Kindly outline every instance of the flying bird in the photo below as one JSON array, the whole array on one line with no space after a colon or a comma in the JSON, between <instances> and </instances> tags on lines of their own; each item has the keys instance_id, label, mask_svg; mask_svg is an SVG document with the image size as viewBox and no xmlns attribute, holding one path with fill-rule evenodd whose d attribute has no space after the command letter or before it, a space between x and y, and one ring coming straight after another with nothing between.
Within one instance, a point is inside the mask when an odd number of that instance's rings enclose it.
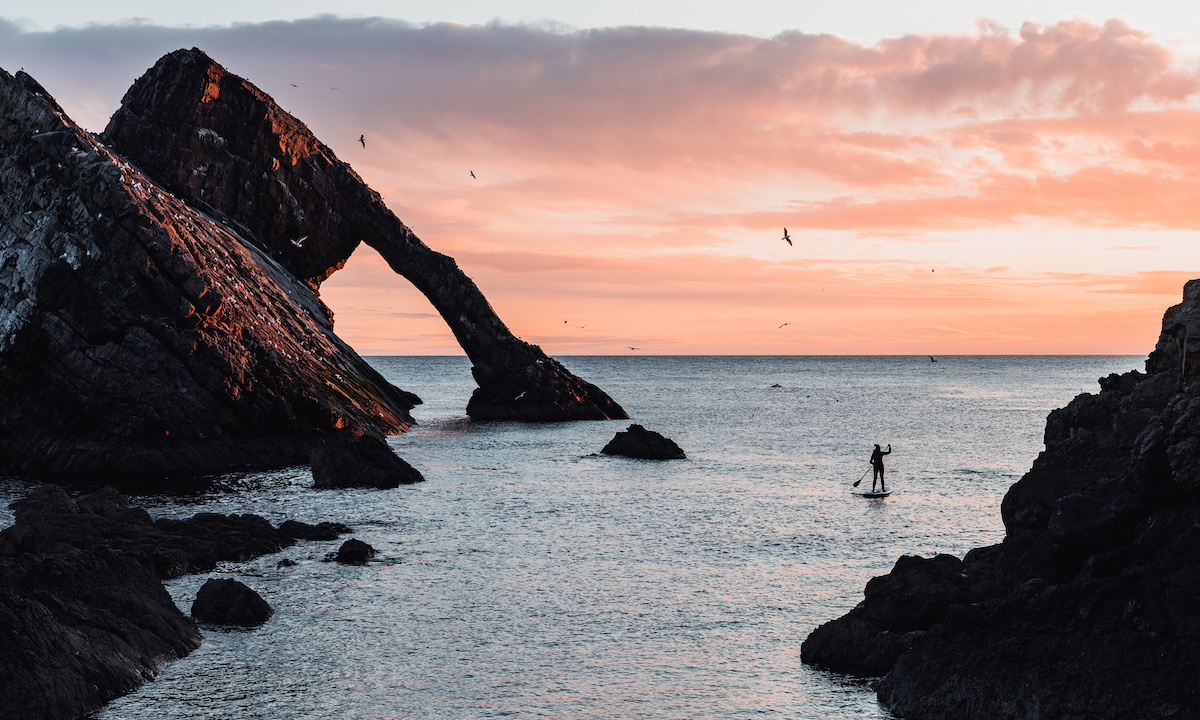
<instances>
[{"instance_id":1,"label":"flying bird","mask_svg":"<svg viewBox=\"0 0 1200 720\"><path fill-rule=\"evenodd\" d=\"M360 137L359 141L365 149L365 135L361 134L360 133Z\"/></svg>"},{"instance_id":2,"label":"flying bird","mask_svg":"<svg viewBox=\"0 0 1200 720\"><path fill-rule=\"evenodd\" d=\"M630 346L625 346L629 348L627 349L634 350L638 350L641 348Z\"/></svg>"},{"instance_id":3,"label":"flying bird","mask_svg":"<svg viewBox=\"0 0 1200 720\"><path fill-rule=\"evenodd\" d=\"M786 226L783 230L784 234L782 239L787 242L789 246L793 246L793 242L788 233Z\"/></svg>"},{"instance_id":4,"label":"flying bird","mask_svg":"<svg viewBox=\"0 0 1200 720\"><path fill-rule=\"evenodd\" d=\"M290 241L297 248L301 247L304 242L308 236L304 236L298 239Z\"/></svg>"},{"instance_id":5,"label":"flying bird","mask_svg":"<svg viewBox=\"0 0 1200 720\"><path fill-rule=\"evenodd\" d=\"M475 173L474 175L473 170L470 171L470 176L474 179L476 178Z\"/></svg>"},{"instance_id":6,"label":"flying bird","mask_svg":"<svg viewBox=\"0 0 1200 720\"><path fill-rule=\"evenodd\" d=\"M288 83L292 86L290 87L298 87L298 85L292 83Z\"/></svg>"},{"instance_id":7,"label":"flying bird","mask_svg":"<svg viewBox=\"0 0 1200 720\"><path fill-rule=\"evenodd\" d=\"M786 322L780 325L779 325L777 329L778 329L791 324L790 322Z\"/></svg>"},{"instance_id":8,"label":"flying bird","mask_svg":"<svg viewBox=\"0 0 1200 720\"><path fill-rule=\"evenodd\" d=\"M930 356L929 357L930 361L933 362L937 362L937 361L934 357Z\"/></svg>"}]
</instances>

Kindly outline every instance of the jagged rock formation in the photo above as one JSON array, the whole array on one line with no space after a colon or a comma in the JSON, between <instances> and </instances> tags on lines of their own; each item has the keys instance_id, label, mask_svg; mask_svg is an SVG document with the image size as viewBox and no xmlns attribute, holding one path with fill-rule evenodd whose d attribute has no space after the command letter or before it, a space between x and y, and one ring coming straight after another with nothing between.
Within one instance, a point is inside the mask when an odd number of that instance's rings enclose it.
<instances>
[{"instance_id":1,"label":"jagged rock formation","mask_svg":"<svg viewBox=\"0 0 1200 720\"><path fill-rule=\"evenodd\" d=\"M1001 508L1007 535L1001 544L973 550L964 557L900 558L891 574L868 582L865 600L848 614L816 629L802 645L803 661L849 672L883 676L876 689L881 700L902 717L918 720L937 718L1131 718L1200 717L1200 687L1193 674L1200 661L1200 613L1195 606L1200 584L1200 388L1195 351L1200 349L1200 279L1186 284L1183 303L1166 311L1158 344L1146 362L1146 371L1102 378L1099 394L1084 394L1048 416L1045 448L1028 473L1008 491Z\"/></svg>"},{"instance_id":2,"label":"jagged rock formation","mask_svg":"<svg viewBox=\"0 0 1200 720\"><path fill-rule=\"evenodd\" d=\"M228 225L173 196L74 124L31 76L0 71L0 399L0 472L61 473L181 474L307 463L312 441L342 430L379 437L404 430L412 421L408 411L420 399L391 386L333 334L328 311L303 282Z\"/></svg>"},{"instance_id":3,"label":"jagged rock formation","mask_svg":"<svg viewBox=\"0 0 1200 720\"><path fill-rule=\"evenodd\" d=\"M110 487L73 500L59 487L44 486L13 504L15 524L0 532L0 686L0 720L72 720L92 714L105 703L149 681L167 663L185 655L200 645L201 637L196 625L175 606L159 579L212 568L218 560L246 560L295 543L260 516L201 514L189 519L152 521L144 509L133 507Z\"/></svg>"},{"instance_id":4,"label":"jagged rock formation","mask_svg":"<svg viewBox=\"0 0 1200 720\"><path fill-rule=\"evenodd\" d=\"M468 414L478 419L557 420L626 418L624 410L597 387L578 378L538 348L513 336L469 277L448 257L430 249L382 203L381 197L300 122L280 108L271 97L193 48L167 54L131 87L103 134L107 142L146 174L185 200L223 219L314 289L346 260L361 240L377 250L395 271L413 283L438 310L473 363L472 372L479 386L468 404Z\"/></svg>"}]
</instances>

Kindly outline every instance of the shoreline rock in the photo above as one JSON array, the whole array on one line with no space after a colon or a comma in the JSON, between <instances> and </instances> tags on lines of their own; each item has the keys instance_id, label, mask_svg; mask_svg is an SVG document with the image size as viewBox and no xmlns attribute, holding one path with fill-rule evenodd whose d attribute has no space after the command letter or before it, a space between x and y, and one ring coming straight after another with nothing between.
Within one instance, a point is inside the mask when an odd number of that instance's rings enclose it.
<instances>
[{"instance_id":1,"label":"shoreline rock","mask_svg":"<svg viewBox=\"0 0 1200 720\"><path fill-rule=\"evenodd\" d=\"M210 578L200 588L190 609L191 616L198 621L220 625L232 625L250 627L261 625L274 615L274 611L266 601L255 591L239 581L227 578Z\"/></svg>"},{"instance_id":2,"label":"shoreline rock","mask_svg":"<svg viewBox=\"0 0 1200 720\"><path fill-rule=\"evenodd\" d=\"M1166 311L1158 343L1146 362L1146 370L1101 378L1099 394L1084 393L1046 419L1045 450L1006 495L1000 508L1007 535L1000 544L972 550L963 558L901 558L890 574L869 581L863 601L846 615L814 630L801 646L802 661L841 671L883 676L876 687L880 700L898 715L916 720L973 717L1018 718L1036 717L1147 718L1200 716L1200 688L1191 671L1200 661L1200 628L1194 603L1200 582L1200 387L1196 351L1200 349L1200 279L1184 287L1183 302Z\"/></svg>"},{"instance_id":3,"label":"shoreline rock","mask_svg":"<svg viewBox=\"0 0 1200 720\"><path fill-rule=\"evenodd\" d=\"M0 531L0 678L0 716L6 719L71 720L84 717L152 679L167 664L198 648L202 638L194 622L178 609L160 580L210 569L220 560L244 560L278 551L296 542L259 516L201 513L189 519L152 521L144 509L133 506L110 486L73 499L61 488L46 484L13 503L14 524Z\"/></svg>"}]
</instances>

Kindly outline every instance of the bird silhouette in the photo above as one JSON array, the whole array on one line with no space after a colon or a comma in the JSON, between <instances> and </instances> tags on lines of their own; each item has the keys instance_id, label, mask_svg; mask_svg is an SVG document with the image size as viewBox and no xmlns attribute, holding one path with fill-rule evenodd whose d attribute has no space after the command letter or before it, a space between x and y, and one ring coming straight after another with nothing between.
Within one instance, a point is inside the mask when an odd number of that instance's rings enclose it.
<instances>
[{"instance_id":1,"label":"bird silhouette","mask_svg":"<svg viewBox=\"0 0 1200 720\"><path fill-rule=\"evenodd\" d=\"M937 361L934 357L930 356L929 357L930 361L933 362L937 362Z\"/></svg>"},{"instance_id":2,"label":"bird silhouette","mask_svg":"<svg viewBox=\"0 0 1200 720\"><path fill-rule=\"evenodd\" d=\"M777 330L778 329L791 324L790 322L785 322L778 326Z\"/></svg>"},{"instance_id":3,"label":"bird silhouette","mask_svg":"<svg viewBox=\"0 0 1200 720\"><path fill-rule=\"evenodd\" d=\"M360 137L359 141L365 149L365 135L361 134L360 133Z\"/></svg>"},{"instance_id":4,"label":"bird silhouette","mask_svg":"<svg viewBox=\"0 0 1200 720\"><path fill-rule=\"evenodd\" d=\"M301 247L304 242L308 236L304 236L298 239L290 241L297 248Z\"/></svg>"},{"instance_id":5,"label":"bird silhouette","mask_svg":"<svg viewBox=\"0 0 1200 720\"><path fill-rule=\"evenodd\" d=\"M474 179L476 178L475 173L474 175L473 170L470 171L470 176Z\"/></svg>"},{"instance_id":6,"label":"bird silhouette","mask_svg":"<svg viewBox=\"0 0 1200 720\"><path fill-rule=\"evenodd\" d=\"M793 242L788 233L786 226L783 230L784 234L782 239L787 242L789 246L793 246Z\"/></svg>"},{"instance_id":7,"label":"bird silhouette","mask_svg":"<svg viewBox=\"0 0 1200 720\"><path fill-rule=\"evenodd\" d=\"M288 83L292 86L290 87L298 87L298 85L292 83Z\"/></svg>"},{"instance_id":8,"label":"bird silhouette","mask_svg":"<svg viewBox=\"0 0 1200 720\"><path fill-rule=\"evenodd\" d=\"M629 348L627 349L634 350L638 350L641 348L630 346L625 346Z\"/></svg>"}]
</instances>

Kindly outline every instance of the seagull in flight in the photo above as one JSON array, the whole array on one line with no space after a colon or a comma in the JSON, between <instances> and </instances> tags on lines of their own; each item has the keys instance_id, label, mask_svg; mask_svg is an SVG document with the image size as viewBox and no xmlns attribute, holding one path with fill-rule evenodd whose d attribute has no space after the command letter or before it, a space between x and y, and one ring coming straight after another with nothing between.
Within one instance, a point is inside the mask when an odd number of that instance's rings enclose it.
<instances>
[{"instance_id":1,"label":"seagull in flight","mask_svg":"<svg viewBox=\"0 0 1200 720\"><path fill-rule=\"evenodd\" d=\"M475 173L474 175L473 170L470 171L470 176L474 179L476 178Z\"/></svg>"},{"instance_id":2,"label":"seagull in flight","mask_svg":"<svg viewBox=\"0 0 1200 720\"><path fill-rule=\"evenodd\" d=\"M633 350L640 350L640 348L631 346L625 346L632 351Z\"/></svg>"},{"instance_id":3,"label":"seagull in flight","mask_svg":"<svg viewBox=\"0 0 1200 720\"><path fill-rule=\"evenodd\" d=\"M784 233L782 239L787 242L789 246L793 246L793 242L788 233L786 226L783 230Z\"/></svg>"},{"instance_id":4,"label":"seagull in flight","mask_svg":"<svg viewBox=\"0 0 1200 720\"><path fill-rule=\"evenodd\" d=\"M930 356L929 357L930 361L935 363L937 361L934 357Z\"/></svg>"},{"instance_id":5,"label":"seagull in flight","mask_svg":"<svg viewBox=\"0 0 1200 720\"><path fill-rule=\"evenodd\" d=\"M292 86L290 87L297 87L299 86L293 83L288 83Z\"/></svg>"},{"instance_id":6,"label":"seagull in flight","mask_svg":"<svg viewBox=\"0 0 1200 720\"><path fill-rule=\"evenodd\" d=\"M361 143L364 148L365 148L365 135L361 134L360 135L359 142Z\"/></svg>"},{"instance_id":7,"label":"seagull in flight","mask_svg":"<svg viewBox=\"0 0 1200 720\"><path fill-rule=\"evenodd\" d=\"M295 247L300 248L304 242L309 236L304 236L298 239L290 241Z\"/></svg>"},{"instance_id":8,"label":"seagull in flight","mask_svg":"<svg viewBox=\"0 0 1200 720\"><path fill-rule=\"evenodd\" d=\"M777 330L778 329L791 324L793 324L789 322L785 322L778 326Z\"/></svg>"}]
</instances>

